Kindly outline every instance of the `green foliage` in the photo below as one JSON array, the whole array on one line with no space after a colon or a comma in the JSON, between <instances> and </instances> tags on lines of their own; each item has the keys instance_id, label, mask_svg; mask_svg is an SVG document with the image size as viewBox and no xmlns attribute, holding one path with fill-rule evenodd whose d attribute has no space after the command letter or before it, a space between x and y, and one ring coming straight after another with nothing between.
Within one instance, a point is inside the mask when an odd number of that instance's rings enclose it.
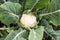
<instances>
[{"instance_id":1,"label":"green foliage","mask_svg":"<svg viewBox=\"0 0 60 40\"><path fill-rule=\"evenodd\" d=\"M18 21L18 17L16 16L12 16L15 14L9 13L5 13L7 12L2 9L0 7L1 12L0 10L0 21L8 26L9 25L12 23L17 23ZM1 11L3 10L3 12Z\"/></svg>"},{"instance_id":2,"label":"green foliage","mask_svg":"<svg viewBox=\"0 0 60 40\"><path fill-rule=\"evenodd\" d=\"M2 8L9 12L9 13L13 13L17 15L19 15L21 11L21 5L18 3L16 3L10 2L9 1L1 5L1 9Z\"/></svg>"},{"instance_id":3,"label":"green foliage","mask_svg":"<svg viewBox=\"0 0 60 40\"><path fill-rule=\"evenodd\" d=\"M20 1L18 0L6 0L8 1L15 2L16 3Z\"/></svg>"},{"instance_id":4,"label":"green foliage","mask_svg":"<svg viewBox=\"0 0 60 40\"><path fill-rule=\"evenodd\" d=\"M19 15L21 11L21 5L17 3L7 2L3 4L0 6L0 21L1 21L8 26L12 23L16 23L14 24L18 23L19 17Z\"/></svg>"},{"instance_id":5,"label":"green foliage","mask_svg":"<svg viewBox=\"0 0 60 40\"><path fill-rule=\"evenodd\" d=\"M29 38L27 39L32 40L42 40L43 35L44 31L44 26L38 26L40 27L35 30L33 29L30 30Z\"/></svg>"},{"instance_id":6,"label":"green foliage","mask_svg":"<svg viewBox=\"0 0 60 40\"><path fill-rule=\"evenodd\" d=\"M49 35L50 37L52 37L52 40L60 40L60 30L59 31L58 30L54 30L53 27L51 25L49 25L49 23L44 19L41 21L42 24L41 25L44 25L46 28L45 28L45 31L47 35ZM42 22L43 22L43 23Z\"/></svg>"},{"instance_id":7,"label":"green foliage","mask_svg":"<svg viewBox=\"0 0 60 40\"><path fill-rule=\"evenodd\" d=\"M44 9L43 9L41 13L43 13L39 15L42 16L43 16L47 19L52 23L54 23L52 24L56 26L60 25L60 9L59 11L60 7L60 4L59 6L60 1L56 0L51 0L50 6L48 6Z\"/></svg>"},{"instance_id":8,"label":"green foliage","mask_svg":"<svg viewBox=\"0 0 60 40\"><path fill-rule=\"evenodd\" d=\"M5 39L6 40L26 40L28 33L26 30L18 31L20 30L14 31L12 30L9 34Z\"/></svg>"},{"instance_id":9,"label":"green foliage","mask_svg":"<svg viewBox=\"0 0 60 40\"><path fill-rule=\"evenodd\" d=\"M50 0L26 0L25 9L32 9L30 10L35 11L43 8L50 4Z\"/></svg>"},{"instance_id":10,"label":"green foliage","mask_svg":"<svg viewBox=\"0 0 60 40\"><path fill-rule=\"evenodd\" d=\"M0 40L42 40L43 38L43 36L50 36L51 38L51 40L60 40L60 30L56 30L56 27L60 25L60 0L3 0L3 3L1 0L0 4L1 2L0 9L0 20L4 25L1 26L1 22L0 24L1 28L0 26ZM22 15L22 14L26 13L28 14L29 13L33 13L30 15L34 14L32 15L36 15L37 21L36 25L32 28L27 27L29 28L23 28L21 22L20 24L20 19Z\"/></svg>"}]
</instances>

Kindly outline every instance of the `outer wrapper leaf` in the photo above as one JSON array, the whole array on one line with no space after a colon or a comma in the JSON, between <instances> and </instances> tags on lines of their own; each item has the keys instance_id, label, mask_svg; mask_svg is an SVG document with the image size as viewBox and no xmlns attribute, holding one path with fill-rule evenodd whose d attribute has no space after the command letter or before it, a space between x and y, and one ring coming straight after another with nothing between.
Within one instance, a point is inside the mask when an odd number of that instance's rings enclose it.
<instances>
[{"instance_id":1,"label":"outer wrapper leaf","mask_svg":"<svg viewBox=\"0 0 60 40\"><path fill-rule=\"evenodd\" d=\"M27 39L32 40L42 40L44 31L44 26L38 26L40 27L35 30L33 29L30 30L29 38Z\"/></svg>"},{"instance_id":2,"label":"outer wrapper leaf","mask_svg":"<svg viewBox=\"0 0 60 40\"><path fill-rule=\"evenodd\" d=\"M18 3L16 3L10 2L9 1L1 5L1 9L2 8L9 12L9 13L13 13L19 15L21 11L21 5Z\"/></svg>"},{"instance_id":3,"label":"outer wrapper leaf","mask_svg":"<svg viewBox=\"0 0 60 40\"><path fill-rule=\"evenodd\" d=\"M60 11L58 11L60 9L60 5L59 5L60 1L59 0L51 0L51 2L50 2L50 6L45 7L44 9L41 9L39 12L39 13L41 15L43 14L45 19L47 19L49 22L56 26L60 25ZM49 13L51 13L50 15ZM48 13L49 15L47 15ZM57 11L58 11L58 12ZM44 14L45 14L45 15ZM41 17L41 16L40 16Z\"/></svg>"},{"instance_id":4,"label":"outer wrapper leaf","mask_svg":"<svg viewBox=\"0 0 60 40\"><path fill-rule=\"evenodd\" d=\"M12 30L9 34L5 39L6 40L26 40L27 38L28 32L26 30L18 31L17 30L15 31Z\"/></svg>"},{"instance_id":5,"label":"outer wrapper leaf","mask_svg":"<svg viewBox=\"0 0 60 40\"><path fill-rule=\"evenodd\" d=\"M47 6L47 5L49 5L50 0L26 0L25 9L31 9L32 8L32 11L36 11L37 9L41 9ZM34 7L33 6L34 6ZM33 8L32 7L33 7Z\"/></svg>"},{"instance_id":6,"label":"outer wrapper leaf","mask_svg":"<svg viewBox=\"0 0 60 40\"><path fill-rule=\"evenodd\" d=\"M17 15L20 15L21 9L21 5L17 3L7 2L3 4L0 6L0 21L5 24L5 25L10 26L11 23L15 23L14 24L18 23L19 19L19 16Z\"/></svg>"},{"instance_id":7,"label":"outer wrapper leaf","mask_svg":"<svg viewBox=\"0 0 60 40\"><path fill-rule=\"evenodd\" d=\"M60 40L60 30L54 30L52 26L50 25L49 24L45 19L43 20L42 21L42 25L46 26L45 27L45 33L51 37L52 39L53 40Z\"/></svg>"}]
</instances>

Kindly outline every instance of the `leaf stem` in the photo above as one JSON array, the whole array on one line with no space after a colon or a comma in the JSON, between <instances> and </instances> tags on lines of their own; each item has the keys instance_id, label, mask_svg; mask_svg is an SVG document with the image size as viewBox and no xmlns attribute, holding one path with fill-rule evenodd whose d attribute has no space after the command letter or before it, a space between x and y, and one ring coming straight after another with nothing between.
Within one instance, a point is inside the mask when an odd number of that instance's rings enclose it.
<instances>
[{"instance_id":1,"label":"leaf stem","mask_svg":"<svg viewBox=\"0 0 60 40\"><path fill-rule=\"evenodd\" d=\"M10 28L0 28L0 30L4 30L15 29L14 27Z\"/></svg>"},{"instance_id":2,"label":"leaf stem","mask_svg":"<svg viewBox=\"0 0 60 40\"><path fill-rule=\"evenodd\" d=\"M0 28L0 30L7 30L11 28L9 28Z\"/></svg>"},{"instance_id":3,"label":"leaf stem","mask_svg":"<svg viewBox=\"0 0 60 40\"><path fill-rule=\"evenodd\" d=\"M5 4L6 1L7 0L3 0Z\"/></svg>"},{"instance_id":4,"label":"leaf stem","mask_svg":"<svg viewBox=\"0 0 60 40\"><path fill-rule=\"evenodd\" d=\"M45 30L45 34L46 32L47 34L48 35L54 39L56 39L54 37Z\"/></svg>"},{"instance_id":5,"label":"leaf stem","mask_svg":"<svg viewBox=\"0 0 60 40\"><path fill-rule=\"evenodd\" d=\"M53 12L41 14L38 16L44 16L52 14L59 12L60 12L60 10L58 10Z\"/></svg>"},{"instance_id":6,"label":"leaf stem","mask_svg":"<svg viewBox=\"0 0 60 40\"><path fill-rule=\"evenodd\" d=\"M3 36L2 32L1 34L0 32L0 36Z\"/></svg>"},{"instance_id":7,"label":"leaf stem","mask_svg":"<svg viewBox=\"0 0 60 40\"><path fill-rule=\"evenodd\" d=\"M32 10L38 2L40 0L36 0L35 4L33 6L30 10L32 11Z\"/></svg>"},{"instance_id":8,"label":"leaf stem","mask_svg":"<svg viewBox=\"0 0 60 40\"><path fill-rule=\"evenodd\" d=\"M20 32L12 39L14 40L20 35L27 30L24 30Z\"/></svg>"}]
</instances>

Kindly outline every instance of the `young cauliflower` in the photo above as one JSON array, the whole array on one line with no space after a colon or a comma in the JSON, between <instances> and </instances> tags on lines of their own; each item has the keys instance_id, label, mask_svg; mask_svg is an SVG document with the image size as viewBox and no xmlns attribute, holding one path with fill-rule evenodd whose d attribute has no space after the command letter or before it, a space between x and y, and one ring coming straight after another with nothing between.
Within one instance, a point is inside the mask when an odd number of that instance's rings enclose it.
<instances>
[{"instance_id":1,"label":"young cauliflower","mask_svg":"<svg viewBox=\"0 0 60 40\"><path fill-rule=\"evenodd\" d=\"M20 20L20 22L24 25L22 26L26 28L27 27L31 27L31 28L35 26L36 22L36 16L35 16L31 14L23 14Z\"/></svg>"}]
</instances>

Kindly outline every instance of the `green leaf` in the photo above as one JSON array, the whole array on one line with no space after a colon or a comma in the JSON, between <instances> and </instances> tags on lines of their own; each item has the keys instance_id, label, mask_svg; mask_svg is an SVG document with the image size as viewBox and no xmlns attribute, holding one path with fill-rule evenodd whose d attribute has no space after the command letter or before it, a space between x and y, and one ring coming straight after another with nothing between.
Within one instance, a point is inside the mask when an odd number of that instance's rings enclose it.
<instances>
[{"instance_id":1,"label":"green leaf","mask_svg":"<svg viewBox=\"0 0 60 40\"><path fill-rule=\"evenodd\" d=\"M53 39L51 40L55 39L53 40L60 40L60 30L58 31L59 30L54 30L52 26L50 25L49 24L45 19L44 20L43 19L41 23L43 23L41 24L45 26L45 33Z\"/></svg>"},{"instance_id":2,"label":"green leaf","mask_svg":"<svg viewBox=\"0 0 60 40\"><path fill-rule=\"evenodd\" d=\"M56 30L53 34L53 35L55 38L55 40L60 40L60 30Z\"/></svg>"},{"instance_id":3,"label":"green leaf","mask_svg":"<svg viewBox=\"0 0 60 40\"><path fill-rule=\"evenodd\" d=\"M24 34L24 32L27 30L24 30L20 32L11 40L25 40L27 39L23 38ZM26 35L25 34L25 36L26 36Z\"/></svg>"},{"instance_id":4,"label":"green leaf","mask_svg":"<svg viewBox=\"0 0 60 40\"><path fill-rule=\"evenodd\" d=\"M25 9L31 9L32 7L36 1L37 0L26 0L25 7Z\"/></svg>"},{"instance_id":5,"label":"green leaf","mask_svg":"<svg viewBox=\"0 0 60 40\"><path fill-rule=\"evenodd\" d=\"M58 25L60 25L60 11L56 13L49 16L50 20L51 18L50 22L57 26ZM60 2L59 0L52 0L51 10L53 11L57 10L55 11L60 10L60 4L59 6Z\"/></svg>"},{"instance_id":6,"label":"green leaf","mask_svg":"<svg viewBox=\"0 0 60 40\"><path fill-rule=\"evenodd\" d=\"M59 0L51 0L50 6L49 6L42 10L42 12L40 12L40 16L38 17L42 16L46 19L50 21L49 22L56 26L60 25L60 4L59 6L60 2ZM42 14L41 15L41 13L42 13Z\"/></svg>"},{"instance_id":7,"label":"green leaf","mask_svg":"<svg viewBox=\"0 0 60 40\"><path fill-rule=\"evenodd\" d=\"M0 6L0 21L5 24L5 25L10 26L11 23L15 23L14 24L18 23L19 19L19 16L17 15L20 15L21 9L21 5L17 3L7 2L3 4Z\"/></svg>"},{"instance_id":8,"label":"green leaf","mask_svg":"<svg viewBox=\"0 0 60 40\"><path fill-rule=\"evenodd\" d=\"M5 39L6 40L12 40L12 38L18 33L15 31L11 30L11 31Z\"/></svg>"},{"instance_id":9,"label":"green leaf","mask_svg":"<svg viewBox=\"0 0 60 40\"><path fill-rule=\"evenodd\" d=\"M32 11L36 11L40 9L44 8L50 5L50 0L40 0L38 1L39 0L35 1L38 2L36 4L32 9Z\"/></svg>"},{"instance_id":10,"label":"green leaf","mask_svg":"<svg viewBox=\"0 0 60 40\"><path fill-rule=\"evenodd\" d=\"M9 13L13 13L19 15L21 11L21 5L18 3L9 2L5 2L5 3L1 5L1 9L2 8L9 12Z\"/></svg>"},{"instance_id":11,"label":"green leaf","mask_svg":"<svg viewBox=\"0 0 60 40\"><path fill-rule=\"evenodd\" d=\"M50 0L26 0L25 9L30 9L36 11L37 9L41 9L47 6L48 5L49 5Z\"/></svg>"},{"instance_id":12,"label":"green leaf","mask_svg":"<svg viewBox=\"0 0 60 40\"><path fill-rule=\"evenodd\" d=\"M51 34L54 33L53 27L50 25L49 24L44 18L41 22L41 25L45 26L45 31L48 31L46 32Z\"/></svg>"},{"instance_id":13,"label":"green leaf","mask_svg":"<svg viewBox=\"0 0 60 40\"><path fill-rule=\"evenodd\" d=\"M0 9L0 21L6 25L8 26L12 23L18 23L19 18L18 15L16 15L12 13L10 13L5 10L1 8Z\"/></svg>"},{"instance_id":14,"label":"green leaf","mask_svg":"<svg viewBox=\"0 0 60 40\"><path fill-rule=\"evenodd\" d=\"M40 27L35 30L33 29L30 30L29 38L27 39L32 40L42 40L44 31L44 26L38 26Z\"/></svg>"},{"instance_id":15,"label":"green leaf","mask_svg":"<svg viewBox=\"0 0 60 40\"><path fill-rule=\"evenodd\" d=\"M56 36L56 40L60 40L60 36Z\"/></svg>"},{"instance_id":16,"label":"green leaf","mask_svg":"<svg viewBox=\"0 0 60 40\"><path fill-rule=\"evenodd\" d=\"M20 1L18 0L8 0L6 1L16 2L16 3Z\"/></svg>"},{"instance_id":17,"label":"green leaf","mask_svg":"<svg viewBox=\"0 0 60 40\"><path fill-rule=\"evenodd\" d=\"M53 15L51 15L49 16L51 20L49 21L56 26L60 25L60 17L59 19L60 15L58 15L60 13L56 14L57 16Z\"/></svg>"},{"instance_id":18,"label":"green leaf","mask_svg":"<svg viewBox=\"0 0 60 40\"><path fill-rule=\"evenodd\" d=\"M26 30L24 30L17 32L19 31L14 31L12 30L9 35L4 39L7 40L26 40L28 33Z\"/></svg>"},{"instance_id":19,"label":"green leaf","mask_svg":"<svg viewBox=\"0 0 60 40\"><path fill-rule=\"evenodd\" d=\"M2 0L0 0L0 4L4 3L4 1Z\"/></svg>"},{"instance_id":20,"label":"green leaf","mask_svg":"<svg viewBox=\"0 0 60 40\"><path fill-rule=\"evenodd\" d=\"M2 30L4 31L0 30L0 40L4 40L8 34L6 30Z\"/></svg>"}]
</instances>

